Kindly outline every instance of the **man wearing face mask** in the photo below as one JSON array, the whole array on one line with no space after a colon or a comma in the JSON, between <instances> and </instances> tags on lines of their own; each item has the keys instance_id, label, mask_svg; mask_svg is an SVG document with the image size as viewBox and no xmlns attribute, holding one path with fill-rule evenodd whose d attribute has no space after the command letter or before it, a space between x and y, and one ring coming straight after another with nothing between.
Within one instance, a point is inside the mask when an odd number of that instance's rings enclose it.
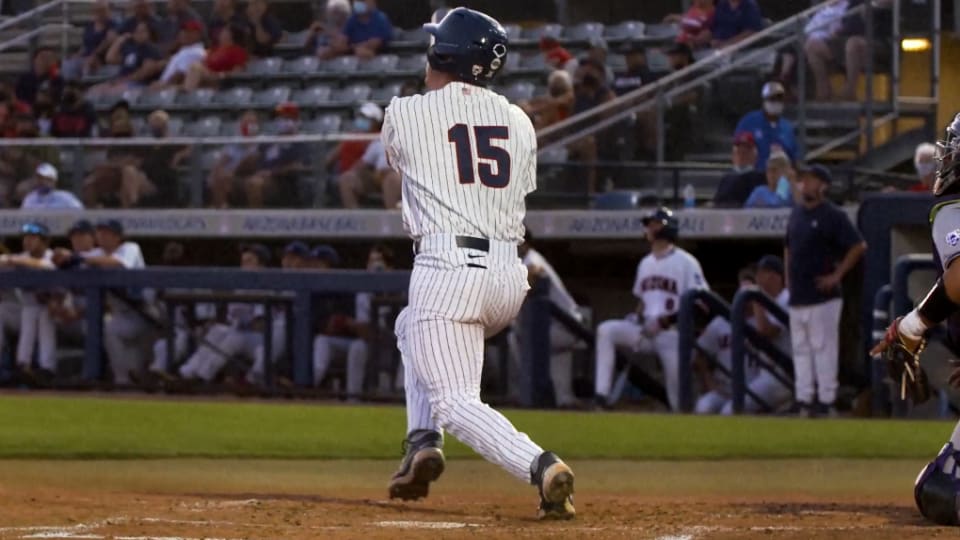
<instances>
[{"instance_id":1,"label":"man wearing face mask","mask_svg":"<svg viewBox=\"0 0 960 540\"><path fill-rule=\"evenodd\" d=\"M910 186L907 191L922 193L931 193L936 177L937 162L936 161L936 154L937 150L934 144L925 142L918 145L915 150L914 163L918 178L918 182Z\"/></svg>"},{"instance_id":2,"label":"man wearing face mask","mask_svg":"<svg viewBox=\"0 0 960 540\"><path fill-rule=\"evenodd\" d=\"M61 137L76 138L89 137L93 135L97 124L97 116L93 105L83 97L83 92L79 84L73 80L66 84L61 101L51 120L50 134L55 137Z\"/></svg>"},{"instance_id":3,"label":"man wearing face mask","mask_svg":"<svg viewBox=\"0 0 960 540\"><path fill-rule=\"evenodd\" d=\"M843 211L826 199L826 192L832 180L829 170L819 164L798 172L798 191L801 199L790 215L785 242L784 258L790 298L789 315L795 373L795 412L803 416L836 415L834 405L837 387L839 326L842 306L841 282L863 256L867 246L860 234Z\"/></svg>"},{"instance_id":4,"label":"man wearing face mask","mask_svg":"<svg viewBox=\"0 0 960 540\"><path fill-rule=\"evenodd\" d=\"M36 188L24 198L21 208L27 210L53 209L66 210L83 210L83 205L75 195L68 191L55 189L58 177L58 170L46 162L37 167L35 175Z\"/></svg>"},{"instance_id":5,"label":"man wearing face mask","mask_svg":"<svg viewBox=\"0 0 960 540\"><path fill-rule=\"evenodd\" d=\"M770 208L787 207L792 205L792 188L794 172L788 157L781 151L777 151L772 154L767 163L766 176L767 184L756 187L743 206L749 208Z\"/></svg>"},{"instance_id":6,"label":"man wearing face mask","mask_svg":"<svg viewBox=\"0 0 960 540\"><path fill-rule=\"evenodd\" d=\"M384 209L395 209L401 200L401 180L399 174L389 166L384 148L380 140L376 139L369 144L360 160L337 180L342 203L345 208L359 208L359 197L377 192L382 193ZM367 128L368 132L379 133L383 119L383 110L374 103L364 103L357 112L358 129Z\"/></svg>"},{"instance_id":7,"label":"man wearing face mask","mask_svg":"<svg viewBox=\"0 0 960 540\"><path fill-rule=\"evenodd\" d=\"M757 150L753 135L749 132L739 132L735 135L731 155L732 169L721 178L713 202L715 207L737 208L742 207L755 188L766 184L766 178L763 172L757 171L754 167L757 160Z\"/></svg>"},{"instance_id":8,"label":"man wearing face mask","mask_svg":"<svg viewBox=\"0 0 960 540\"><path fill-rule=\"evenodd\" d=\"M782 117L784 110L785 89L781 83L774 81L765 84L762 89L763 106L762 110L757 110L747 113L738 123L734 133L745 131L753 134L757 148L757 161L755 167L759 170L765 170L767 161L774 147L778 147L787 154L791 162L796 162L803 156L799 156L795 135L795 128L792 122Z\"/></svg>"},{"instance_id":9,"label":"man wearing face mask","mask_svg":"<svg viewBox=\"0 0 960 540\"><path fill-rule=\"evenodd\" d=\"M347 43L345 48L341 46L336 52L340 54L353 54L362 59L372 58L392 39L393 29L390 21L386 14L377 8L375 0L353 0L353 15L348 19L343 31L347 39Z\"/></svg>"}]
</instances>

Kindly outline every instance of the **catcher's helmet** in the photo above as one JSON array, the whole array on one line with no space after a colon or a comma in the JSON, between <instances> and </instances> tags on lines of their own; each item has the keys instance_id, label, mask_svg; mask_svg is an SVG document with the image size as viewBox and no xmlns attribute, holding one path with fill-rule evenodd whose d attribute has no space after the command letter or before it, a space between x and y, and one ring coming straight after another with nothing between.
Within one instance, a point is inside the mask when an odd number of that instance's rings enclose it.
<instances>
[{"instance_id":1,"label":"catcher's helmet","mask_svg":"<svg viewBox=\"0 0 960 540\"><path fill-rule=\"evenodd\" d=\"M960 114L959 112L947 127L945 139L937 142L937 170L936 179L933 190L936 196L944 195L960 186L957 182L960 164L958 153L960 149Z\"/></svg>"},{"instance_id":2,"label":"catcher's helmet","mask_svg":"<svg viewBox=\"0 0 960 540\"><path fill-rule=\"evenodd\" d=\"M642 222L644 226L648 226L649 224L654 222L659 223L663 226L657 234L657 238L665 239L672 242L677 240L679 233L679 222L671 210L665 207L660 207L643 218Z\"/></svg>"},{"instance_id":3,"label":"catcher's helmet","mask_svg":"<svg viewBox=\"0 0 960 540\"><path fill-rule=\"evenodd\" d=\"M505 29L496 20L480 12L461 7L452 10L437 24L429 23L424 25L424 29L433 36L427 54L428 62L433 70L454 74L465 82L481 86L490 82L503 66L506 60L508 39Z\"/></svg>"}]
</instances>

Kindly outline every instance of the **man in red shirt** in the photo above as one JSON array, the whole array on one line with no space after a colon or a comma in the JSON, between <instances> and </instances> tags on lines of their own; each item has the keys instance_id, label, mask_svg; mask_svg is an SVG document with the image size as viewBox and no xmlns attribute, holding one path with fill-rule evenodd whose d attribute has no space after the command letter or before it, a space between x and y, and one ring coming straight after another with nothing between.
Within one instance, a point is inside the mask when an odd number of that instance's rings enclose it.
<instances>
[{"instance_id":1,"label":"man in red shirt","mask_svg":"<svg viewBox=\"0 0 960 540\"><path fill-rule=\"evenodd\" d=\"M237 24L231 24L222 29L218 38L218 46L208 52L205 60L191 65L185 78L183 86L184 90L194 90L202 86L209 86L214 85L230 74L245 67L249 59L249 54L245 46L247 35L246 29L242 26Z\"/></svg>"}]
</instances>

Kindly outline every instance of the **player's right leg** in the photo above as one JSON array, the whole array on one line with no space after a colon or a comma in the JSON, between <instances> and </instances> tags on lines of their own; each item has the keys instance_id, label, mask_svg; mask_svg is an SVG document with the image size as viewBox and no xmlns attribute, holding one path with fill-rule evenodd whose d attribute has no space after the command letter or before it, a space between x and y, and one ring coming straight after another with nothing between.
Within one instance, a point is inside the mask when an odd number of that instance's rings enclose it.
<instances>
[{"instance_id":1,"label":"player's right leg","mask_svg":"<svg viewBox=\"0 0 960 540\"><path fill-rule=\"evenodd\" d=\"M616 347L629 347L635 349L642 338L642 328L636 323L622 319L604 321L598 326L596 337L595 373L595 395L598 403L604 406L608 405L616 363Z\"/></svg>"},{"instance_id":2,"label":"player's right leg","mask_svg":"<svg viewBox=\"0 0 960 540\"><path fill-rule=\"evenodd\" d=\"M810 307L791 307L789 311L790 319L790 328L795 376L795 405L799 414L807 416L811 414L815 395L814 378L814 363L810 332Z\"/></svg>"}]
</instances>

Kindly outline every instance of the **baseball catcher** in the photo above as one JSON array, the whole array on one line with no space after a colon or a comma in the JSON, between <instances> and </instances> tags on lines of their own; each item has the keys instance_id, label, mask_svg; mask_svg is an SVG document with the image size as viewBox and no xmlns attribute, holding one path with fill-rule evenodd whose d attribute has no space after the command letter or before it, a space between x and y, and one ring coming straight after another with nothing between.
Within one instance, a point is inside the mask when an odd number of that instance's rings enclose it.
<instances>
[{"instance_id":1,"label":"baseball catcher","mask_svg":"<svg viewBox=\"0 0 960 540\"><path fill-rule=\"evenodd\" d=\"M945 140L938 143L937 172L933 193L937 200L930 214L934 251L941 262L941 276L918 306L908 314L894 321L888 329L883 340L872 349L871 355L882 355L887 361L890 375L900 383L901 397L919 403L928 399L931 393L927 378L920 364L920 356L925 347L927 330L947 320L948 330L947 344L953 351L960 351L960 264L953 264L960 255L960 162L960 113L946 128ZM928 519L938 524L954 526L960 525L960 423L935 459L920 474L915 485L915 500L920 511ZM960 367L951 374L949 381L952 386L960 386Z\"/></svg>"}]
</instances>

